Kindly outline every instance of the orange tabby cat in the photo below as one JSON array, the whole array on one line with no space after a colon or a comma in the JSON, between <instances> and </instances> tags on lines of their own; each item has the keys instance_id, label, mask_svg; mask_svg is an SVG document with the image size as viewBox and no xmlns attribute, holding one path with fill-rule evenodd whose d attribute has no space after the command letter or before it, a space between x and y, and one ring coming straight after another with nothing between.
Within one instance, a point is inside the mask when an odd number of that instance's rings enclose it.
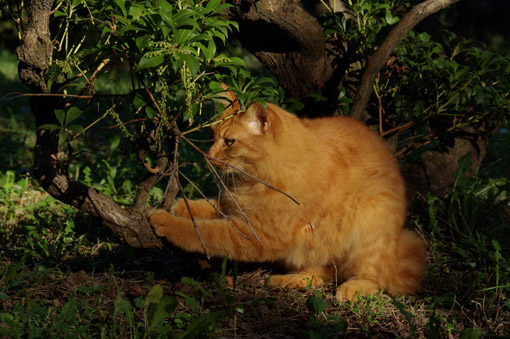
<instances>
[{"instance_id":1,"label":"orange tabby cat","mask_svg":"<svg viewBox=\"0 0 510 339\"><path fill-rule=\"evenodd\" d=\"M261 104L253 104L246 112L237 114L240 105L236 102L223 112L219 123L214 128L215 140L208 154L213 164L230 177L229 194L224 190L220 195L218 208L229 220L220 215L206 200L189 201L192 214L208 253L217 256L226 256L237 261L283 261L292 274L272 276L271 284L301 288L310 283L319 284L331 279L342 283L337 289L337 300L353 300L359 294L372 294L382 289L392 294L411 294L417 289L425 262L425 251L423 243L413 232L403 229L406 210L405 189L397 161L383 140L358 121L347 117L335 117L310 120L300 119L275 105L268 103L265 109ZM171 214L162 209L149 212L150 221L157 234L184 250L204 252L183 199L177 201ZM299 203L241 172L237 168L288 194ZM227 92L233 102L235 97L232 92ZM252 231L245 217L249 219ZM248 237L240 236L239 231Z\"/></svg>"}]
</instances>

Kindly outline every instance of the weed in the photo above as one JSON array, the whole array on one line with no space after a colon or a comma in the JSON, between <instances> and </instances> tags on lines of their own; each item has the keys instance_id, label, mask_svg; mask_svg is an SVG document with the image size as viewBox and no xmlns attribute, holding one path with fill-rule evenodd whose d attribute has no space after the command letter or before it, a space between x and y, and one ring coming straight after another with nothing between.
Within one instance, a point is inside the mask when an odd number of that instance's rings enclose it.
<instances>
[{"instance_id":1,"label":"weed","mask_svg":"<svg viewBox=\"0 0 510 339\"><path fill-rule=\"evenodd\" d=\"M323 312L329 307L328 302L313 295L310 295L306 301L306 306L311 314L306 324L308 331L308 337L314 339L331 337L341 335L339 334L347 333L348 323L340 318L338 314L327 315Z\"/></svg>"}]
</instances>

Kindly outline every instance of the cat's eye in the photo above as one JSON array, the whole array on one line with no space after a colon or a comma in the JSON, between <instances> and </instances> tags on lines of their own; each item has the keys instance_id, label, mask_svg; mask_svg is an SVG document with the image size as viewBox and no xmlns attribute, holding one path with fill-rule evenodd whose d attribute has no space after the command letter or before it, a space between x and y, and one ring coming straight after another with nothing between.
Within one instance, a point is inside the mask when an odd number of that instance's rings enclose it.
<instances>
[{"instance_id":1,"label":"cat's eye","mask_svg":"<svg viewBox=\"0 0 510 339\"><path fill-rule=\"evenodd\" d=\"M226 146L232 146L236 141L236 139L226 139L225 138L224 143L223 145Z\"/></svg>"}]
</instances>

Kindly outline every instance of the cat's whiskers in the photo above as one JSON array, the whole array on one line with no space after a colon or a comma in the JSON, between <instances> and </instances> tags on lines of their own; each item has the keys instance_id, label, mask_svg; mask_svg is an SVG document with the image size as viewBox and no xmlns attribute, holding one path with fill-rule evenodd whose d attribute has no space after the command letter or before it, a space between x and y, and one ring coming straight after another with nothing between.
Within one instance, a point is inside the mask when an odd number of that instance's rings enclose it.
<instances>
[{"instance_id":1,"label":"cat's whiskers","mask_svg":"<svg viewBox=\"0 0 510 339\"><path fill-rule=\"evenodd\" d=\"M235 178L235 172L231 172L232 178L232 183L234 192L237 193L237 184Z\"/></svg>"}]
</instances>

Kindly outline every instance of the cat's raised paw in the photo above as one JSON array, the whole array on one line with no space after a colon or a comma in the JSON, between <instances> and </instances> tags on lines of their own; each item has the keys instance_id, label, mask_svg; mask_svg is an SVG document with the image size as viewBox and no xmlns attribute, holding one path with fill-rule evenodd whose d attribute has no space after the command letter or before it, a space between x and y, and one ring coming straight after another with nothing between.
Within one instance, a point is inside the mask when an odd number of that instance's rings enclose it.
<instances>
[{"instance_id":1,"label":"cat's raised paw","mask_svg":"<svg viewBox=\"0 0 510 339\"><path fill-rule=\"evenodd\" d=\"M178 199L171 209L173 215L183 217L190 218L189 210L188 207L187 207L184 199Z\"/></svg>"},{"instance_id":2,"label":"cat's raised paw","mask_svg":"<svg viewBox=\"0 0 510 339\"><path fill-rule=\"evenodd\" d=\"M369 280L363 279L352 279L345 282L337 288L336 297L337 301L341 302L352 301L356 301L358 296L363 296L375 294L380 290L379 286L374 282Z\"/></svg>"},{"instance_id":3,"label":"cat's raised paw","mask_svg":"<svg viewBox=\"0 0 510 339\"><path fill-rule=\"evenodd\" d=\"M171 226L171 223L172 215L165 210L159 209L155 210L153 210L149 211L147 215L149 219L151 225L155 230L156 234L159 236L165 236L165 229Z\"/></svg>"}]
</instances>

